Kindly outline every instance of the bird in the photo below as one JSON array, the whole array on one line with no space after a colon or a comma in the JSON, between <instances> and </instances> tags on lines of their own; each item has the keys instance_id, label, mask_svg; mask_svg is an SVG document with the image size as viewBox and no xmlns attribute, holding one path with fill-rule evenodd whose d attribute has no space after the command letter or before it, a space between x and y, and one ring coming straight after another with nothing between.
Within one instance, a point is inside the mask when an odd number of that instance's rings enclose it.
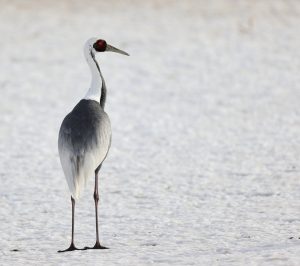
<instances>
[{"instance_id":1,"label":"bird","mask_svg":"<svg viewBox=\"0 0 300 266\"><path fill-rule=\"evenodd\" d=\"M60 127L58 139L58 148L61 165L71 194L72 218L72 227L71 244L67 249L57 251L62 252L87 249L106 249L106 247L101 245L99 240L98 221L98 203L99 199L98 186L98 174L111 146L111 123L108 115L104 110L107 93L106 85L102 74L99 65L96 60L96 54L103 52L113 52L129 56L129 54L108 44L105 40L93 37L87 40L84 46L84 55L90 69L92 77L90 86L87 91L86 95L78 103L68 115L64 118ZM81 193L89 177L95 176L95 183L93 196L95 205L96 231L96 242L93 247L77 248L74 243L74 223L75 201L79 199Z\"/></svg>"}]
</instances>

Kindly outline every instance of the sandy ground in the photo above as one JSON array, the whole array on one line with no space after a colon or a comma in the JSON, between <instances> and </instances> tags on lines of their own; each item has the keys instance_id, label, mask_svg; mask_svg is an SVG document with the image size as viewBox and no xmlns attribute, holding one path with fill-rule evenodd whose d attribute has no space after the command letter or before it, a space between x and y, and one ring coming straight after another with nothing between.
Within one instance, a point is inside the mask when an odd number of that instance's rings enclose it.
<instances>
[{"instance_id":1,"label":"sandy ground","mask_svg":"<svg viewBox=\"0 0 300 266\"><path fill-rule=\"evenodd\" d=\"M271 265L300 265L300 129L300 1L153 1L37 1L0 1L0 182L0 265ZM92 36L98 36L132 54L129 58L112 54L97 56L109 90L106 110L112 121L113 141L109 156L102 168L100 184L100 230L102 243L111 249L102 251L82 251L59 255L56 251L69 245L71 229L71 210L68 190L59 161L57 146L57 134L62 119L85 94L89 84L90 74L83 57L82 48L85 40ZM76 206L75 242L80 247L93 244L95 240L93 193L92 176L83 196Z\"/></svg>"}]
</instances>

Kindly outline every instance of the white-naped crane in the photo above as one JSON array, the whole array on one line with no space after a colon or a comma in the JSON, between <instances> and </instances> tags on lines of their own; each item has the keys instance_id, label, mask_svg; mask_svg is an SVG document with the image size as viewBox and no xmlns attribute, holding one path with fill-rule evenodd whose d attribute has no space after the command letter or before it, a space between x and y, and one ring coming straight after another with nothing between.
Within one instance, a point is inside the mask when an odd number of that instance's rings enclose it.
<instances>
[{"instance_id":1,"label":"white-naped crane","mask_svg":"<svg viewBox=\"0 0 300 266\"><path fill-rule=\"evenodd\" d=\"M86 43L84 47L84 54L91 71L92 77L91 84L85 96L64 119L60 128L58 142L58 147L61 164L71 193L72 213L72 232L71 243L68 249L58 251L61 252L79 250L74 244L74 222L75 202L79 197L81 191L89 177L95 175L94 199L95 205L96 227L96 244L92 247L86 247L82 249L103 249L107 248L100 244L98 226L98 203L99 199L98 186L98 174L103 162L107 156L111 143L111 127L109 118L104 109L106 98L106 85L98 64L95 58L96 52L107 52L107 51L119 53L125 55L130 55L125 52L107 44L105 40L94 38L90 38Z\"/></svg>"}]
</instances>

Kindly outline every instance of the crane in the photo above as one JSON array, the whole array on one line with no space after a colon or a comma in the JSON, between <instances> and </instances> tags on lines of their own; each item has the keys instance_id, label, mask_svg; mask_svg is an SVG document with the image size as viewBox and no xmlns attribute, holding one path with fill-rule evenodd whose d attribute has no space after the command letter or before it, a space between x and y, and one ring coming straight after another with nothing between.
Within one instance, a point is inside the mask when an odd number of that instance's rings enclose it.
<instances>
[{"instance_id":1,"label":"crane","mask_svg":"<svg viewBox=\"0 0 300 266\"><path fill-rule=\"evenodd\" d=\"M80 196L80 194L89 177L95 175L95 183L93 196L95 205L96 229L96 244L92 247L86 247L82 249L107 249L100 244L98 226L98 203L99 199L98 186L98 174L105 159L109 151L111 143L111 126L109 117L104 110L107 92L105 82L95 57L97 52L105 52L109 51L129 56L129 54L108 44L105 40L96 38L90 38L86 43L84 47L84 54L92 75L91 84L84 98L80 100L70 113L64 119L59 130L58 147L60 160L65 177L71 194L72 214L72 232L71 243L68 249L57 251L62 252L77 250L81 250L74 245L74 224L75 202Z\"/></svg>"}]
</instances>

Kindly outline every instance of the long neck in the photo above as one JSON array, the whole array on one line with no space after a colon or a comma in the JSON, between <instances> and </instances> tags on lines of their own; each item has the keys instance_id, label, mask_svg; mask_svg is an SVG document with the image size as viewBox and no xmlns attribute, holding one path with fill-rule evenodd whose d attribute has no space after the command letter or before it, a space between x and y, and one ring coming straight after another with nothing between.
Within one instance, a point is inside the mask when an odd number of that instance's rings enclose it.
<instances>
[{"instance_id":1,"label":"long neck","mask_svg":"<svg viewBox=\"0 0 300 266\"><path fill-rule=\"evenodd\" d=\"M90 49L85 49L85 57L89 66L91 71L92 77L91 83L89 89L86 94L84 98L85 99L94 100L100 103L101 107L104 109L106 98L106 85L98 64L96 60L94 55Z\"/></svg>"}]
</instances>

